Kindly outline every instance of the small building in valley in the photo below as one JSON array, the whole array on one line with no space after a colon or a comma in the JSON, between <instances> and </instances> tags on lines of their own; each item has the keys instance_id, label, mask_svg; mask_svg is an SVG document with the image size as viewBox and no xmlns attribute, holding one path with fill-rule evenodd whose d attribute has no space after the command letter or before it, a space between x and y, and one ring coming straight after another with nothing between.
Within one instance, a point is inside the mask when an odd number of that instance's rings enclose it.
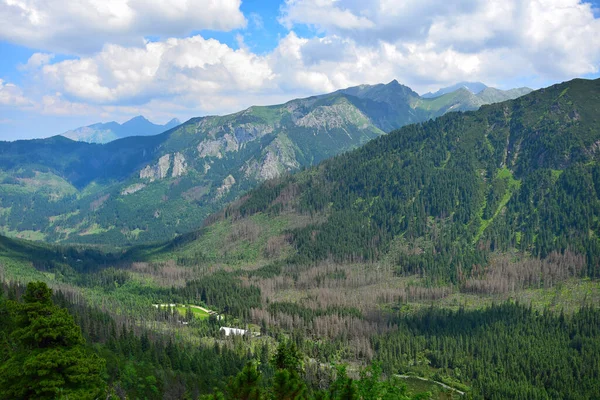
<instances>
[{"instance_id":1,"label":"small building in valley","mask_svg":"<svg viewBox=\"0 0 600 400\"><path fill-rule=\"evenodd\" d=\"M244 335L248 333L248 331L243 329L234 328L228 327L221 327L220 330L220 332L225 334L225 336L236 335Z\"/></svg>"}]
</instances>

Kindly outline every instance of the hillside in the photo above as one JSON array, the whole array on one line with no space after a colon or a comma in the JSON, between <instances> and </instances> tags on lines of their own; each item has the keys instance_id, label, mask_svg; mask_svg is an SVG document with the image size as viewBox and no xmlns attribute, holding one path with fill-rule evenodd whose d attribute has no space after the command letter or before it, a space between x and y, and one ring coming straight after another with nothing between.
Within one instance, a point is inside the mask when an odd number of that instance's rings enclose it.
<instances>
[{"instance_id":1,"label":"hillside","mask_svg":"<svg viewBox=\"0 0 600 400\"><path fill-rule=\"evenodd\" d=\"M232 232L245 232L253 240L247 245L242 234L237 246L254 246L259 258L269 255L292 264L310 264L328 261L342 262L387 261L401 274L419 274L434 280L478 286L495 285L493 278L515 274L512 279L532 279L549 284L556 279L585 275L596 277L600 275L600 167L598 156L600 137L600 119L596 111L600 102L600 81L576 80L536 91L513 101L483 107L475 112L453 113L422 124L408 126L381 137L354 151L334 158L296 175L267 183L211 219L213 224L188 241L179 241L178 255L199 253L210 258L206 241L223 242L218 232L235 237ZM506 251L518 255L515 261L499 270L486 266ZM278 227L274 232L261 222L261 214ZM230 244L228 254L236 254L236 248Z\"/></svg>"},{"instance_id":2,"label":"hillside","mask_svg":"<svg viewBox=\"0 0 600 400\"><path fill-rule=\"evenodd\" d=\"M294 370L313 394L328 388L332 399L342 383L365 393L382 371L402 393L431 392L414 398L495 398L592 398L599 390L596 363L600 350L598 218L600 211L600 166L598 162L600 81L575 80L531 93L519 99L465 113L453 113L425 123L405 127L299 173L270 180L212 216L200 230L157 245L140 245L117 254L0 237L0 275L3 281L20 282L39 280L61 291L55 299L70 310L94 352L107 360L106 383L133 397L162 398L167 394L179 399L184 391L233 393L237 381L249 385L264 378L263 390L272 392L282 389L271 368L281 350L293 342L293 355L303 367ZM220 327L233 327L250 331L243 339L223 337ZM219 317L194 316L194 305L214 311ZM23 289L14 284L1 290L10 298ZM16 362L13 353L5 350L4 358ZM344 366L333 376L331 363ZM236 380L227 379L243 370Z\"/></svg>"},{"instance_id":3,"label":"hillside","mask_svg":"<svg viewBox=\"0 0 600 400\"><path fill-rule=\"evenodd\" d=\"M181 124L179 120L175 118L163 125L154 124L142 116L138 116L121 124L113 121L106 123L98 123L87 126L74 129L60 135L72 140L90 143L107 143L122 138L133 136L149 136L159 134L175 127Z\"/></svg>"},{"instance_id":4,"label":"hillside","mask_svg":"<svg viewBox=\"0 0 600 400\"><path fill-rule=\"evenodd\" d=\"M132 243L164 240L198 228L205 217L259 183L308 166L357 147L391 130L411 123L425 121L446 111L476 108L480 106L458 94L432 99L421 99L409 88L394 81L386 85L362 86L346 89L326 95L294 100L281 105L251 108L231 115L194 118L160 135L119 139L103 145L74 142L60 136L49 139L0 143L0 233L37 240L126 245Z\"/></svg>"}]
</instances>

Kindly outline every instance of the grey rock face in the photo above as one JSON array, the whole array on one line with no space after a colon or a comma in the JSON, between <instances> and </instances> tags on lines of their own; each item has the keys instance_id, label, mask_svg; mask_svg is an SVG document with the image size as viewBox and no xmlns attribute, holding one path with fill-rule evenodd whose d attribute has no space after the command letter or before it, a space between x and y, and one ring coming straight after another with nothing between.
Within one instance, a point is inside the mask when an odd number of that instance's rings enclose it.
<instances>
[{"instance_id":1,"label":"grey rock face","mask_svg":"<svg viewBox=\"0 0 600 400\"><path fill-rule=\"evenodd\" d=\"M228 175L223 181L221 186L217 189L216 199L219 199L229 192L233 186L236 182L235 178L232 175Z\"/></svg>"},{"instance_id":2,"label":"grey rock face","mask_svg":"<svg viewBox=\"0 0 600 400\"><path fill-rule=\"evenodd\" d=\"M153 166L149 165L144 168L140 173L140 179L149 179L151 182L156 180L160 180L166 178L170 167L171 158L170 154L163 155L165 156L160 157L157 164Z\"/></svg>"},{"instance_id":3,"label":"grey rock face","mask_svg":"<svg viewBox=\"0 0 600 400\"><path fill-rule=\"evenodd\" d=\"M128 195L133 194L141 190L146 187L146 185L142 183L138 183L129 186L121 191L121 195L125 196Z\"/></svg>"},{"instance_id":4,"label":"grey rock face","mask_svg":"<svg viewBox=\"0 0 600 400\"><path fill-rule=\"evenodd\" d=\"M172 177L178 177L184 175L187 171L187 164L185 158L182 154L178 152L174 156L172 173Z\"/></svg>"}]
</instances>

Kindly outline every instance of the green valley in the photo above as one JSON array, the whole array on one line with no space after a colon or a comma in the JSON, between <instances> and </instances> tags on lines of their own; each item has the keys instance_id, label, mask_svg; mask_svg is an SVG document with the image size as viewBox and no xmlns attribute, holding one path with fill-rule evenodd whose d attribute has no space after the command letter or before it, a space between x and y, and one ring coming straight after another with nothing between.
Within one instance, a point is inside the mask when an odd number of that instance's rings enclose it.
<instances>
[{"instance_id":1,"label":"green valley","mask_svg":"<svg viewBox=\"0 0 600 400\"><path fill-rule=\"evenodd\" d=\"M1 306L16 321L29 300L27 282L40 281L54 288L54 302L70 311L85 337L87 357L105 358L103 396L111 398L320 399L593 398L599 390L600 329L600 167L598 163L600 80L575 80L536 91L512 101L483 106L477 111L451 113L381 135L358 148L292 174L275 175L240 197L224 192L201 228L160 242L121 247L38 243L3 237L0 242L0 270L7 299ZM159 188L175 168L176 148L172 146L169 161L150 165L144 187L134 194L163 195ZM201 149L216 155L210 171L228 154L225 148L204 144ZM23 346L9 324L0 343ZM177 129L161 146L190 139ZM81 214L56 213L55 224ZM273 108L259 109L263 119L272 118ZM12 364L20 361L0 352ZM204 313L212 309L219 317Z\"/></svg>"}]
</instances>

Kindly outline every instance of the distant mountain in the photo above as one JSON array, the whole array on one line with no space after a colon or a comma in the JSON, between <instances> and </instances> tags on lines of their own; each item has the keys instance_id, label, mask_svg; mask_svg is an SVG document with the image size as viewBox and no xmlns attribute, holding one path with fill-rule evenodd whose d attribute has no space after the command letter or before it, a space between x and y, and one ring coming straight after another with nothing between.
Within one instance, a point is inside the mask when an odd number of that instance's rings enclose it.
<instances>
[{"instance_id":1,"label":"distant mountain","mask_svg":"<svg viewBox=\"0 0 600 400\"><path fill-rule=\"evenodd\" d=\"M106 123L98 123L68 131L60 135L73 140L90 143L107 143L117 139L133 136L148 136L158 134L182 124L176 117L164 125L158 125L151 122L142 116L138 116L122 124L113 121Z\"/></svg>"},{"instance_id":2,"label":"distant mountain","mask_svg":"<svg viewBox=\"0 0 600 400\"><path fill-rule=\"evenodd\" d=\"M414 107L416 100L420 98L418 94L408 87L400 84L396 79L387 84L367 85L362 85L337 91L336 93L344 94L356 97L365 101L372 101L374 106L369 111L370 117L374 124L384 131L387 132L401 126L422 121L431 118L431 112L420 110Z\"/></svg>"},{"instance_id":3,"label":"distant mountain","mask_svg":"<svg viewBox=\"0 0 600 400\"><path fill-rule=\"evenodd\" d=\"M302 168L355 148L394 129L413 123L426 121L449 111L477 109L483 100L472 100L470 92L459 91L432 99L424 99L408 87L393 81L387 84L358 86L319 96L293 100L281 105L251 108L229 115L194 118L159 135L119 139L103 145L75 142L60 136L42 140L0 142L0 234L53 241L122 244L162 240L196 229L208 215L262 182ZM120 126L129 134L143 132L144 119L138 118Z\"/></svg>"},{"instance_id":4,"label":"distant mountain","mask_svg":"<svg viewBox=\"0 0 600 400\"><path fill-rule=\"evenodd\" d=\"M425 110L433 118L438 117L448 112L457 111L468 111L475 110L483 105L506 101L520 97L533 91L528 88L518 88L505 91L489 87L486 87L478 93L474 93L465 87L462 87L457 90L434 97L421 97L412 104L415 109Z\"/></svg>"},{"instance_id":5,"label":"distant mountain","mask_svg":"<svg viewBox=\"0 0 600 400\"><path fill-rule=\"evenodd\" d=\"M506 90L501 90L489 87L476 94L476 96L482 104L480 105L495 103L518 98L531 92L532 92L532 89L525 87Z\"/></svg>"},{"instance_id":6,"label":"distant mountain","mask_svg":"<svg viewBox=\"0 0 600 400\"><path fill-rule=\"evenodd\" d=\"M465 89L473 94L477 94L487 88L487 86L480 82L460 82L451 86L439 89L437 92L433 93L429 92L422 95L421 97L426 98L431 98L438 97L461 89Z\"/></svg>"}]
</instances>

